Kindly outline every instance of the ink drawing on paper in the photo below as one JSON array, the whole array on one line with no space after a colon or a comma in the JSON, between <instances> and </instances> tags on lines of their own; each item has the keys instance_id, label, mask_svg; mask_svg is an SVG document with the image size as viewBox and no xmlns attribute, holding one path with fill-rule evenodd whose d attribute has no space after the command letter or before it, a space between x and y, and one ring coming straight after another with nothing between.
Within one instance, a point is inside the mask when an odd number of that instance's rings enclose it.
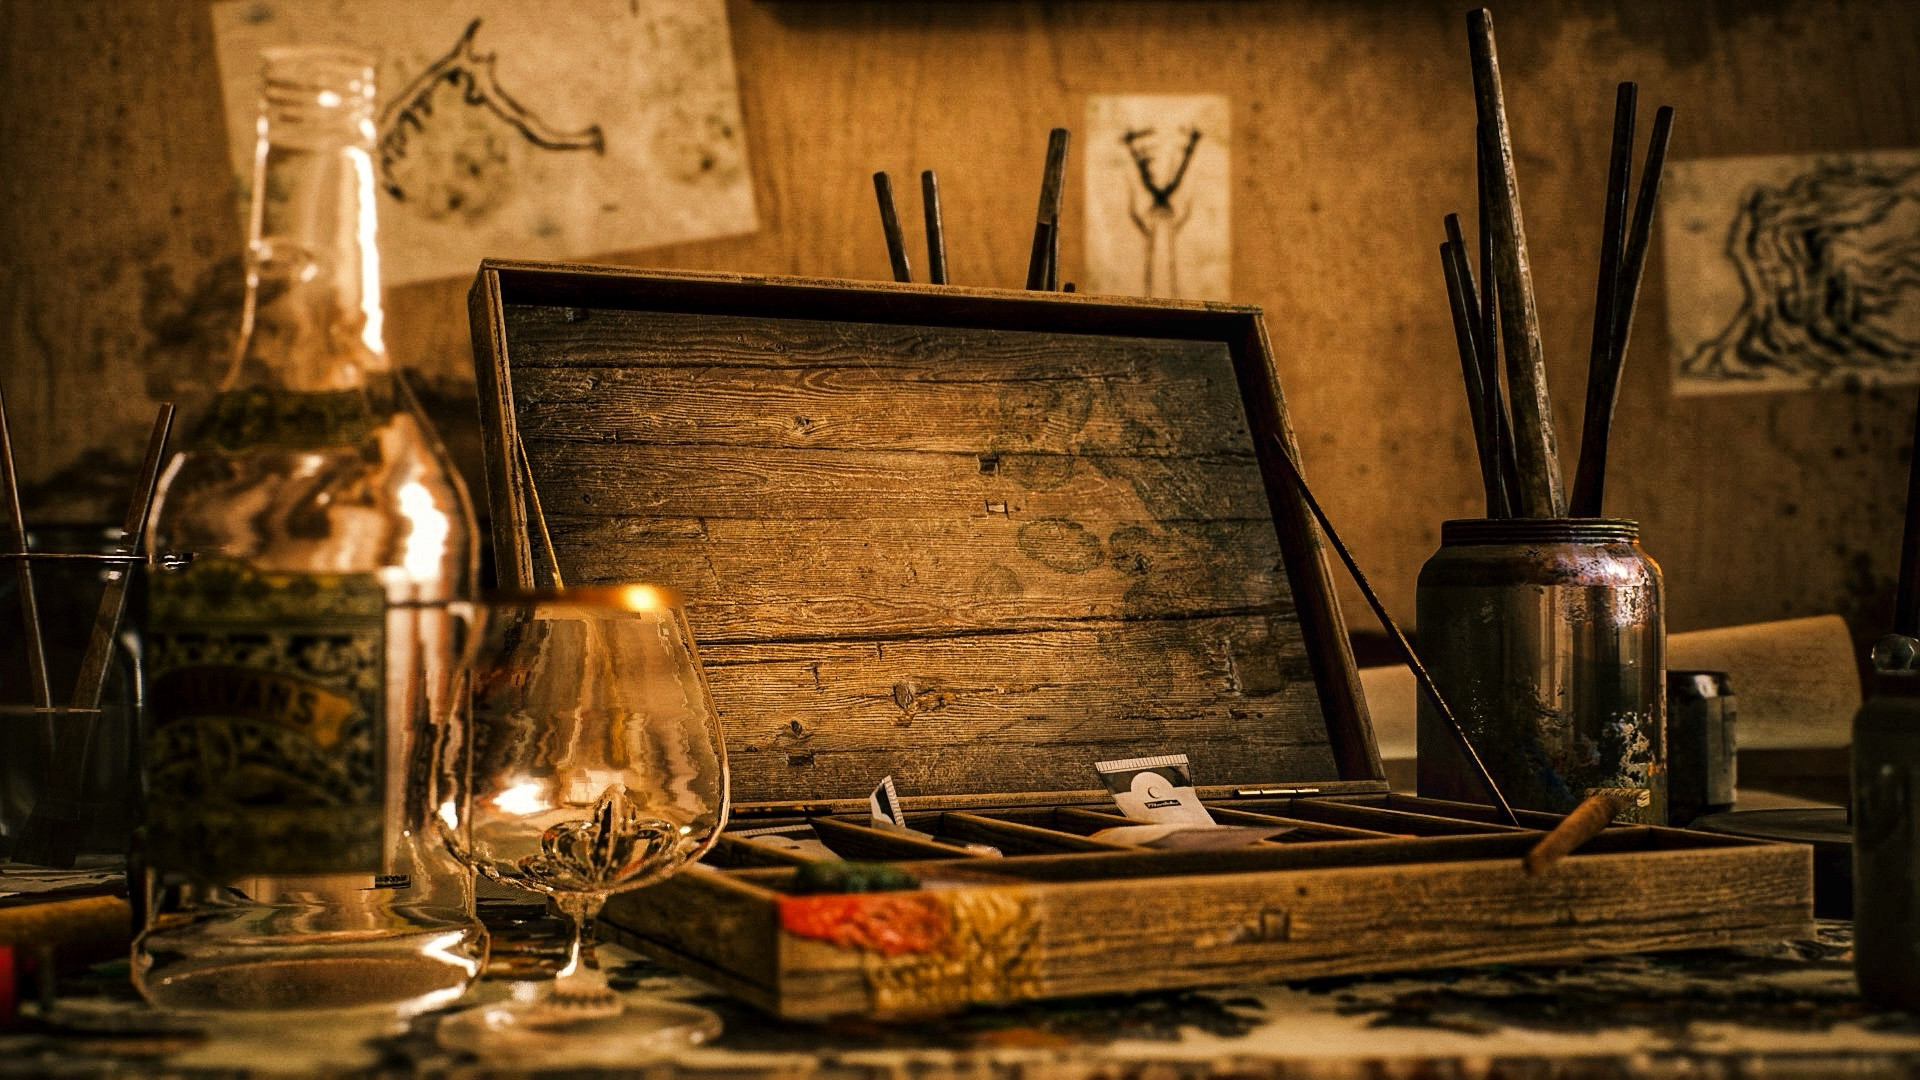
<instances>
[{"instance_id":1,"label":"ink drawing on paper","mask_svg":"<svg viewBox=\"0 0 1920 1080\"><path fill-rule=\"evenodd\" d=\"M1139 296L1228 299L1230 287L1228 104L1226 98L1213 95L1092 96L1087 108L1084 291Z\"/></svg>"},{"instance_id":2,"label":"ink drawing on paper","mask_svg":"<svg viewBox=\"0 0 1920 1080\"><path fill-rule=\"evenodd\" d=\"M1861 154L1704 160L1670 165L1664 209L1668 314L1676 394L1920 383L1920 151Z\"/></svg>"},{"instance_id":3,"label":"ink drawing on paper","mask_svg":"<svg viewBox=\"0 0 1920 1080\"><path fill-rule=\"evenodd\" d=\"M577 0L564 5L522 5L503 0L415 0L402 6L367 0L228 0L212 7L236 186L245 192L251 169L259 52L269 45L311 44L356 47L376 57L379 104L375 179L383 193L380 215L383 278L390 284L472 274L481 258L573 259L747 232L757 228L724 0Z\"/></svg>"}]
</instances>

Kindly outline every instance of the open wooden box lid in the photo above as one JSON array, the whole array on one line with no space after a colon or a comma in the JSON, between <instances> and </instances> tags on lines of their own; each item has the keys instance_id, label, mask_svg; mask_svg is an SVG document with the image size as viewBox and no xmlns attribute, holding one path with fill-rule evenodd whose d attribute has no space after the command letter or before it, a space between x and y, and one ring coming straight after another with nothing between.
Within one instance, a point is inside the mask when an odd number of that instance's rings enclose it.
<instances>
[{"instance_id":1,"label":"open wooden box lid","mask_svg":"<svg viewBox=\"0 0 1920 1080\"><path fill-rule=\"evenodd\" d=\"M908 808L1104 800L1095 761L1184 752L1205 797L1285 790L1384 791L1383 774L1317 532L1272 455L1294 443L1261 314L1256 307L882 283L701 274L486 261L470 296L498 574L503 586L547 583L541 517L567 584L651 579L682 591L727 736L736 815L855 809L890 774Z\"/></svg>"}]
</instances>

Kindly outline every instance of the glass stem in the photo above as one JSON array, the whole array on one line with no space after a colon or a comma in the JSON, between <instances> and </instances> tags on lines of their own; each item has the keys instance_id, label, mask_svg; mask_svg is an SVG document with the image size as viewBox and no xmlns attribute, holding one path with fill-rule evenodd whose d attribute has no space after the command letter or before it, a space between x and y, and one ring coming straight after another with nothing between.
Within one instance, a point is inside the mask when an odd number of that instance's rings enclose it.
<instances>
[{"instance_id":1,"label":"glass stem","mask_svg":"<svg viewBox=\"0 0 1920 1080\"><path fill-rule=\"evenodd\" d=\"M556 974L554 990L558 994L569 996L584 996L608 993L607 981L594 956L593 923L604 901L604 897L591 894L564 894L556 897L556 905L571 923L567 964Z\"/></svg>"}]
</instances>

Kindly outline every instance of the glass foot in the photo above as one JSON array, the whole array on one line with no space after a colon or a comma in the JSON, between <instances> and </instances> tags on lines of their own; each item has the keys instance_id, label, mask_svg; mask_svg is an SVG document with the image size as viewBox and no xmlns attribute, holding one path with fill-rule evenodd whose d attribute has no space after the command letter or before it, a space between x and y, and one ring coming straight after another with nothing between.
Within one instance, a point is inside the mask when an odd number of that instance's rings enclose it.
<instances>
[{"instance_id":1,"label":"glass foot","mask_svg":"<svg viewBox=\"0 0 1920 1080\"><path fill-rule=\"evenodd\" d=\"M543 994L476 1006L447 1016L437 1025L436 1040L443 1049L471 1053L488 1065L539 1063L562 1066L602 1066L631 1065L705 1043L723 1030L719 1016L707 1009L679 1002L638 996L616 995L617 1011L604 1002L575 1003Z\"/></svg>"}]
</instances>

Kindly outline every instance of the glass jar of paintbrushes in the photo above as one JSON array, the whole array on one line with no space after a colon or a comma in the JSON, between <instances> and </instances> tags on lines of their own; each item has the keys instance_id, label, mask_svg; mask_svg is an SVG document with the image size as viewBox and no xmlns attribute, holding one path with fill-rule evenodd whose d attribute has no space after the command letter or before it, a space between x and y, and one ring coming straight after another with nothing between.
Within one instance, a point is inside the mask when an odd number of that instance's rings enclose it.
<instances>
[{"instance_id":1,"label":"glass jar of paintbrushes","mask_svg":"<svg viewBox=\"0 0 1920 1080\"><path fill-rule=\"evenodd\" d=\"M1477 119L1478 283L1459 219L1448 214L1441 256L1486 500L1486 517L1444 522L1439 549L1422 568L1417 584L1417 627L1421 653L1435 684L1513 806L1564 814L1595 794L1612 796L1628 820L1667 823L1663 592L1661 571L1640 547L1636 521L1602 515L1605 468L1612 417L1671 129L1672 109L1662 106L1655 115L1637 196L1630 200L1636 86L1626 82L1617 87L1586 401L1577 470L1570 491L1563 487L1514 165L1490 15L1482 9L1467 16ZM1418 786L1422 796L1477 801L1481 788L1435 710L1423 700L1418 717Z\"/></svg>"},{"instance_id":2,"label":"glass jar of paintbrushes","mask_svg":"<svg viewBox=\"0 0 1920 1080\"><path fill-rule=\"evenodd\" d=\"M3 405L0 401L0 501L5 502L0 531L0 727L0 901L119 887L143 800L138 761L142 695L137 646L130 639L125 615L133 579L145 561L139 539L171 420L171 406L162 406L125 524L118 528L37 527L29 532L21 506Z\"/></svg>"}]
</instances>

